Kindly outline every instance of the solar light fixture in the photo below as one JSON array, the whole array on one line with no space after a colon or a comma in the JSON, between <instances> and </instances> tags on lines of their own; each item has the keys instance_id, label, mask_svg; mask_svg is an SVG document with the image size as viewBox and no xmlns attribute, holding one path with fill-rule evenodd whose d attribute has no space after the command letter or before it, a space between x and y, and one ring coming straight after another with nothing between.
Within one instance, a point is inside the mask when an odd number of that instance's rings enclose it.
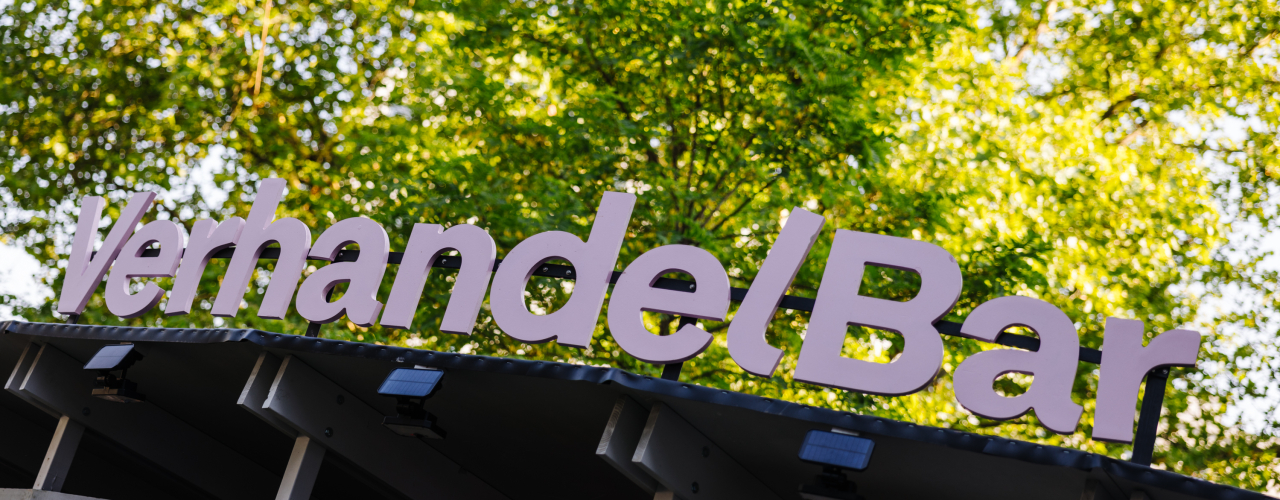
<instances>
[{"instance_id":1,"label":"solar light fixture","mask_svg":"<svg viewBox=\"0 0 1280 500\"><path fill-rule=\"evenodd\" d=\"M844 468L859 471L867 469L874 446L874 441L851 434L816 430L807 433L798 456L803 461L824 466L822 474L818 475L814 484L802 484L799 493L803 500L863 500L856 492L856 484L848 479L844 472Z\"/></svg>"},{"instance_id":2,"label":"solar light fixture","mask_svg":"<svg viewBox=\"0 0 1280 500\"><path fill-rule=\"evenodd\" d=\"M400 435L413 436L428 439L443 439L446 433L435 424L436 416L424 410L425 401L429 398L440 388L444 372L438 369L420 368L395 368L387 377L377 391L379 395L395 397L397 402L396 407L397 415L384 417L383 425Z\"/></svg>"},{"instance_id":3,"label":"solar light fixture","mask_svg":"<svg viewBox=\"0 0 1280 500\"><path fill-rule=\"evenodd\" d=\"M97 370L99 373L91 393L95 397L114 402L133 403L145 401L145 396L137 391L137 384L126 378L128 368L144 357L133 344L104 345L90 360L85 366L85 370ZM119 376L114 375L118 370Z\"/></svg>"}]
</instances>

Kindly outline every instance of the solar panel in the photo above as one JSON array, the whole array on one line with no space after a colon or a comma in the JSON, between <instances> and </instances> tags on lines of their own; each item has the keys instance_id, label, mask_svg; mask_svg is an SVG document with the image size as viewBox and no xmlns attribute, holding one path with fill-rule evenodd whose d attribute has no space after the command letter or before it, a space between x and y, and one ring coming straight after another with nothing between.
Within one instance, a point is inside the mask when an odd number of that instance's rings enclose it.
<instances>
[{"instance_id":1,"label":"solar panel","mask_svg":"<svg viewBox=\"0 0 1280 500\"><path fill-rule=\"evenodd\" d=\"M378 390L378 394L388 396L425 397L433 391L443 375L443 371L427 369L397 368L390 373Z\"/></svg>"},{"instance_id":2,"label":"solar panel","mask_svg":"<svg viewBox=\"0 0 1280 500\"><path fill-rule=\"evenodd\" d=\"M874 446L874 441L865 438L849 435L817 430L812 430L807 433L798 457L803 461L855 470L864 470L868 465Z\"/></svg>"},{"instance_id":3,"label":"solar panel","mask_svg":"<svg viewBox=\"0 0 1280 500\"><path fill-rule=\"evenodd\" d=\"M126 344L122 345L108 345L101 348L83 368L90 370L113 370L132 352L135 346L131 344Z\"/></svg>"}]
</instances>

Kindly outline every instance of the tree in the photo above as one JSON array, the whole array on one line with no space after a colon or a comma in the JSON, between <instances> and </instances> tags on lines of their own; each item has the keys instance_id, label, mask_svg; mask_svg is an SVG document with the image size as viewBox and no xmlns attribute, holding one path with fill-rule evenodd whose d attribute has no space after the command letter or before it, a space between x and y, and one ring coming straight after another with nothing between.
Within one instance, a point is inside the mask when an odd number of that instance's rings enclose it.
<instances>
[{"instance_id":1,"label":"tree","mask_svg":"<svg viewBox=\"0 0 1280 500\"><path fill-rule=\"evenodd\" d=\"M21 3L4 8L0 132L9 165L0 193L24 212L6 215L6 234L42 260L57 291L73 208L84 194L108 194L116 217L126 192L159 188L165 203L153 215L190 224L199 217L246 213L256 179L286 177L293 187L283 210L318 229L359 214L383 223L401 250L413 223L473 223L489 229L503 253L531 234L556 228L584 235L602 191L630 191L641 198L619 263L662 244L685 243L707 248L726 265L736 286L748 286L789 211L799 205L828 217L828 225L790 293L814 296L834 227L933 241L958 256L967 282L953 321L987 299L1015 293L1056 303L1080 325L1082 345L1101 346L1102 317L1142 318L1152 333L1207 320L1212 340L1202 358L1213 371L1177 372L1156 462L1177 471L1256 489L1274 487L1275 427L1252 433L1220 427L1228 406L1268 389L1244 375L1274 354L1231 333L1228 324L1275 338L1261 315L1204 315L1201 301L1232 287L1249 286L1274 305L1276 277L1257 268L1257 251L1240 260L1229 237L1242 219L1272 227L1276 140L1275 7L1264 3L1017 3L786 1L694 3L566 0L561 2L365 3L254 5L227 2ZM728 357L722 334L704 355L688 363L681 378L694 383L937 426L986 432L1117 455L1128 448L1091 442L1086 433L1048 436L1031 416L1000 423L973 418L955 404L946 373L928 390L906 398L869 397L790 381L808 314L780 310L769 340L789 353L770 381L745 374ZM402 332L337 323L324 329L324 337L613 366L654 375L659 370L622 353L603 327L587 350L524 345L502 335L486 314L471 338L440 333L436 328L452 276L434 274L414 329ZM205 307L189 316L165 318L158 311L127 322L108 317L97 296L84 322L205 326L217 324ZM866 331L850 336L844 354L887 361L902 345L892 333ZM869 274L863 292L887 298L909 298L918 283L912 274L887 270ZM251 289L236 325L301 334L302 320L268 321L254 316L261 289ZM534 279L531 302L552 310L571 294L561 281ZM1097 374L1081 369L1074 393L1090 420ZM945 372L985 345L949 339ZM226 204L186 177L211 165ZM199 301L210 302L226 262L209 266ZM1250 121L1243 138L1228 141L1221 133L1230 118ZM50 302L22 310L27 319L57 320ZM1012 376L997 387L1018 393L1029 381ZM655 332L672 328L673 317L648 316ZM703 322L714 333L726 325Z\"/></svg>"}]
</instances>

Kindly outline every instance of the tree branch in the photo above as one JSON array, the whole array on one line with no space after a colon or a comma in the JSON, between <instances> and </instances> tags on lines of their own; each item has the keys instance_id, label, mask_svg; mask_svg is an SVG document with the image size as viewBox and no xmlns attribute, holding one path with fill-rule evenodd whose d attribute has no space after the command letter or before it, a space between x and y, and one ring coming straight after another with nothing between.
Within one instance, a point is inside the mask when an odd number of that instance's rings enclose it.
<instances>
[{"instance_id":1,"label":"tree branch","mask_svg":"<svg viewBox=\"0 0 1280 500\"><path fill-rule=\"evenodd\" d=\"M1008 63L1020 60L1033 50L1038 43L1040 37L1048 32L1050 20L1056 14L1057 6L1057 0L1050 0L1046 5L1034 34L1026 39L1019 49L1013 56L1006 58L1005 62Z\"/></svg>"},{"instance_id":2,"label":"tree branch","mask_svg":"<svg viewBox=\"0 0 1280 500\"><path fill-rule=\"evenodd\" d=\"M1118 114L1122 110L1140 98L1139 94L1135 92L1130 94L1118 101L1112 103L1109 107L1098 120L1098 126L1101 126L1104 122Z\"/></svg>"}]
</instances>

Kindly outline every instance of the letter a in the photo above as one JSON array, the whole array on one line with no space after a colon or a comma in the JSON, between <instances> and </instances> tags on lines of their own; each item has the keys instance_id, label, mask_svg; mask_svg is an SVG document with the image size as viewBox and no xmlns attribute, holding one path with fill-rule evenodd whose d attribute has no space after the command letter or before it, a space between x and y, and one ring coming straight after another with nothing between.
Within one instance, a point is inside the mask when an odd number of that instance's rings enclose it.
<instances>
[{"instance_id":1,"label":"letter a","mask_svg":"<svg viewBox=\"0 0 1280 500\"><path fill-rule=\"evenodd\" d=\"M1040 348L1035 352L1016 349L1001 349L979 352L965 359L956 370L954 376L954 390L959 403L973 413L992 419L1001 420L1016 418L1034 409L1039 420L1049 429L1060 434L1073 434L1084 409L1070 398L1079 357L1079 337L1074 325L1068 316L1052 304L1029 297L1008 296L994 299L978 306L966 319L961 328L961 335L993 343L1002 331L1012 326L1022 326L1032 329L1040 338ZM993 390L994 380L1007 372L1034 375L1032 386L1023 394L1006 398Z\"/></svg>"}]
</instances>

